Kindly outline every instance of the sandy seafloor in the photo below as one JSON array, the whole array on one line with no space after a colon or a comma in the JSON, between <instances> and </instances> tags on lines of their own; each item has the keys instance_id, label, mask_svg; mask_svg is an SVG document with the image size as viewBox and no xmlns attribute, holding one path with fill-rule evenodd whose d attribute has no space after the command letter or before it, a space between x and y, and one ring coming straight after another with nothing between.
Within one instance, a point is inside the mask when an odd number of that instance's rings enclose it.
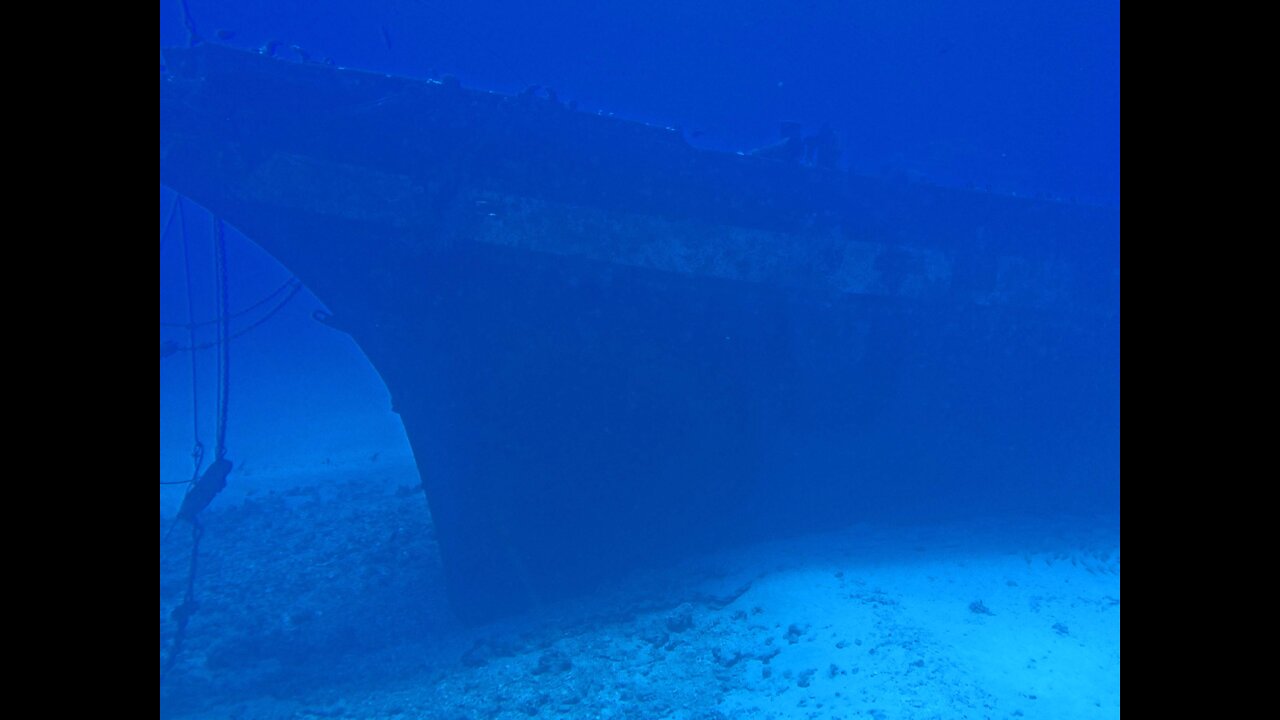
<instances>
[{"instance_id":1,"label":"sandy seafloor","mask_svg":"<svg viewBox=\"0 0 1280 720\"><path fill-rule=\"evenodd\" d=\"M207 510L195 614L181 661L161 685L161 716L177 718L638 718L708 719L717 718L1118 718L1120 705L1120 579L1118 518L1006 517L899 527L860 522L836 531L740 547L629 575L586 597L546 605L489 626L465 628L451 619L427 508L411 463L374 456L313 477L295 477L285 489L254 488L252 467L231 479L239 487ZM190 536L183 527L161 545L161 658L175 627L169 616L183 590ZM162 535L171 516L162 506Z\"/></svg>"}]
</instances>

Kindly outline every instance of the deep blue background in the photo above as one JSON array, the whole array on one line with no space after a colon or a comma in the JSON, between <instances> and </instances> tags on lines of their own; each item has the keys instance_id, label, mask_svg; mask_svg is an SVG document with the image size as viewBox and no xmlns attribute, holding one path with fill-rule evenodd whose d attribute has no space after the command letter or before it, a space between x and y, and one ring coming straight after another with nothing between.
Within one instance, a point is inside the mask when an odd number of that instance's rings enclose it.
<instances>
[{"instance_id":1,"label":"deep blue background","mask_svg":"<svg viewBox=\"0 0 1280 720\"><path fill-rule=\"evenodd\" d=\"M465 86L513 92L533 83L548 86L585 108L686 129L695 145L739 151L774 141L780 121L798 121L811 130L829 122L843 138L847 164L858 173L907 175L931 182L1058 197L1115 206L1119 204L1119 3L1112 0L1047 3L987 0L958 3L888 0L854 3L831 0L778 0L601 2L597 0L538 2L371 0L367 2L280 0L265 2L187 0L198 32L211 39L219 29L235 33L221 42L252 49L277 40L281 56L295 57L294 44L315 60L330 58L339 65L418 77L455 74ZM186 43L178 0L161 2L161 45Z\"/></svg>"}]
</instances>

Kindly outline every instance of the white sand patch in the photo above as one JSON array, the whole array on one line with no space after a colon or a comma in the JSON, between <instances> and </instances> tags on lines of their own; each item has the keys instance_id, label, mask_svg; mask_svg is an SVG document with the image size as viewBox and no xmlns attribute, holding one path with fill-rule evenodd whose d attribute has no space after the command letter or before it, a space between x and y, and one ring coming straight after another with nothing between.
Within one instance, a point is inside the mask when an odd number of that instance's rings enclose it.
<instances>
[{"instance_id":1,"label":"white sand patch","mask_svg":"<svg viewBox=\"0 0 1280 720\"><path fill-rule=\"evenodd\" d=\"M720 708L727 716L790 717L1019 717L1106 718L1119 716L1119 589L1118 532L1111 538L1082 535L1065 525L1055 537L1029 524L1018 527L1004 523L996 533L955 525L943 530L891 530L866 528L794 541L756 557L774 566L728 609L756 609L755 624L764 628L777 656L745 663L742 688L727 695Z\"/></svg>"}]
</instances>

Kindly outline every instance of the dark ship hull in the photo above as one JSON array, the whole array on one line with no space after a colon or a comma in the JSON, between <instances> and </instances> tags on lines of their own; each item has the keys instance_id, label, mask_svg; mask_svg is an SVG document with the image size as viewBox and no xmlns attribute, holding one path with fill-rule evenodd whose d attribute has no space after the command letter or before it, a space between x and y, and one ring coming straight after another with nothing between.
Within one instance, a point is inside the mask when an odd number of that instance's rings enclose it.
<instances>
[{"instance_id":1,"label":"dark ship hull","mask_svg":"<svg viewBox=\"0 0 1280 720\"><path fill-rule=\"evenodd\" d=\"M691 148L673 131L572 111L548 100L469 91L456 86L287 62L216 47L166 51L161 88L161 181L234 224L292 270L332 311L331 323L354 337L386 382L410 439L434 518L455 606L463 618L483 619L583 588L614 572L724 542L865 519L886 508L942 511L962 498L968 508L1063 509L1119 500L1119 217L1114 211L853 177L829 171Z\"/></svg>"}]
</instances>

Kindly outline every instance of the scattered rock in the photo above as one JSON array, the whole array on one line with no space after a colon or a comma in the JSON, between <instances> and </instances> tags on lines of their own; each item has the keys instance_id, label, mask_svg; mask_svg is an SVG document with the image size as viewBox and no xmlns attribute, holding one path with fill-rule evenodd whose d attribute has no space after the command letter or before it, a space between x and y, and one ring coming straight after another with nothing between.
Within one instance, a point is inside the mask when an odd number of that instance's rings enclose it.
<instances>
[{"instance_id":1,"label":"scattered rock","mask_svg":"<svg viewBox=\"0 0 1280 720\"><path fill-rule=\"evenodd\" d=\"M993 616L995 614L984 604L982 600L975 600L969 604L969 609L972 613Z\"/></svg>"},{"instance_id":2,"label":"scattered rock","mask_svg":"<svg viewBox=\"0 0 1280 720\"><path fill-rule=\"evenodd\" d=\"M532 670L532 674L539 675L549 673L557 674L565 672L572 668L572 663L568 656L561 652L555 649L540 654L536 667Z\"/></svg>"},{"instance_id":3,"label":"scattered rock","mask_svg":"<svg viewBox=\"0 0 1280 720\"><path fill-rule=\"evenodd\" d=\"M640 639L656 647L664 646L668 641L671 636L667 631L660 627L655 626L651 626L641 630L638 636Z\"/></svg>"},{"instance_id":4,"label":"scattered rock","mask_svg":"<svg viewBox=\"0 0 1280 720\"><path fill-rule=\"evenodd\" d=\"M667 617L666 622L666 628L672 633L680 633L688 630L693 627L693 617L692 608L686 603L678 608Z\"/></svg>"},{"instance_id":5,"label":"scattered rock","mask_svg":"<svg viewBox=\"0 0 1280 720\"><path fill-rule=\"evenodd\" d=\"M725 667L731 667L736 664L746 656L739 650L722 650L717 647L712 650L713 657L718 664Z\"/></svg>"}]
</instances>

